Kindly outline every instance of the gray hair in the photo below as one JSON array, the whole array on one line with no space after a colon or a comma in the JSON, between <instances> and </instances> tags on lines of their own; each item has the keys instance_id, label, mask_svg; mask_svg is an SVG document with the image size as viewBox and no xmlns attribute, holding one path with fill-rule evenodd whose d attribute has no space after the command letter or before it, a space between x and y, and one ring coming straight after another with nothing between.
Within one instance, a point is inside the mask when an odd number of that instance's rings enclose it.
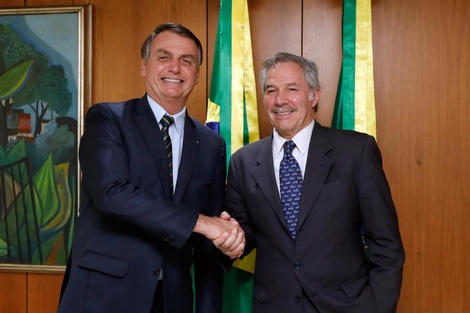
<instances>
[{"instance_id":1,"label":"gray hair","mask_svg":"<svg viewBox=\"0 0 470 313\"><path fill-rule=\"evenodd\" d=\"M316 89L320 88L318 76L318 70L316 65L314 62L307 59L290 53L284 52L279 52L270 57L263 62L262 69L260 75L260 80L262 92L264 95L266 86L266 78L267 72L277 64L280 63L285 63L292 62L298 64L302 69L304 73L305 80L310 89L310 93L313 94Z\"/></svg>"},{"instance_id":2,"label":"gray hair","mask_svg":"<svg viewBox=\"0 0 470 313\"><path fill-rule=\"evenodd\" d=\"M169 31L191 39L194 41L197 47L198 55L198 66L202 65L203 59L203 52L202 45L199 39L187 28L180 24L167 22L162 24L158 25L155 29L145 40L142 45L141 50L141 58L147 61L151 52L151 48L153 41L157 35L165 31Z\"/></svg>"}]
</instances>

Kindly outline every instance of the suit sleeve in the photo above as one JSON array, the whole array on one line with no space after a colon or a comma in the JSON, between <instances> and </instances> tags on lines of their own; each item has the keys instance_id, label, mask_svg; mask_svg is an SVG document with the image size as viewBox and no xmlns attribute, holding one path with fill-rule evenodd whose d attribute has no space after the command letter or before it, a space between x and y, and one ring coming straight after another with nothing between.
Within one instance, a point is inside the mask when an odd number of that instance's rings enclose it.
<instances>
[{"instance_id":1,"label":"suit sleeve","mask_svg":"<svg viewBox=\"0 0 470 313\"><path fill-rule=\"evenodd\" d=\"M131 161L129 155L132 149L137 150L144 155L146 147L142 144L125 142L123 132L133 131L134 125L129 123L127 129L122 129L122 122L124 118L104 105L94 105L88 111L85 121L85 131L81 140L79 153L85 192L90 194L93 207L108 218L117 219L131 226L139 228L155 236L161 236L161 234L169 234L166 242L178 248L182 247L190 237L198 216L198 211L186 206L184 210L178 209L179 205L166 198L163 193L156 178L137 175L129 170ZM138 165L142 171L147 171L150 177L152 163ZM144 187L139 183L139 179L148 179ZM87 214L87 212L80 212L80 214ZM138 154L134 150L134 155Z\"/></svg>"},{"instance_id":2,"label":"suit sleeve","mask_svg":"<svg viewBox=\"0 0 470 313\"><path fill-rule=\"evenodd\" d=\"M358 178L357 191L363 223L365 239L368 246L368 257L371 267L369 281L380 312L395 313L402 281L402 272L405 255L400 235L397 215L387 180L383 170L381 154L374 138L369 137L364 147L360 170L358 172Z\"/></svg>"},{"instance_id":3,"label":"suit sleeve","mask_svg":"<svg viewBox=\"0 0 470 313\"><path fill-rule=\"evenodd\" d=\"M254 235L254 230L247 213L245 205L244 192L243 188L248 187L243 184L242 170L243 166L239 151L235 152L230 159L227 182L225 208L234 220L235 218L245 232L246 243L242 258L246 256L256 248L256 243ZM251 159L252 156L246 157L243 159Z\"/></svg>"}]
</instances>

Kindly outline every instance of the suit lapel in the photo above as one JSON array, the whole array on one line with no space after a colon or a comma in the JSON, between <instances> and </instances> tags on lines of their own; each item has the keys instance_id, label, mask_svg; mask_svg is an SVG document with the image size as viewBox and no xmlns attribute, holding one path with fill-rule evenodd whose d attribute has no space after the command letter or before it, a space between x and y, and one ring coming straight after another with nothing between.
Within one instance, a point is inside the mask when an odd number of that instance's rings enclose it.
<instances>
[{"instance_id":1,"label":"suit lapel","mask_svg":"<svg viewBox=\"0 0 470 313\"><path fill-rule=\"evenodd\" d=\"M256 164L253 172L253 176L260 189L282 223L287 228L284 215L282 208L279 194L273 169L272 142L272 136L271 136L262 140L258 155L256 159Z\"/></svg>"},{"instance_id":2,"label":"suit lapel","mask_svg":"<svg viewBox=\"0 0 470 313\"><path fill-rule=\"evenodd\" d=\"M170 183L168 178L169 176L169 171L164 151L164 143L161 136L159 126L156 120L145 95L144 97L139 100L137 104L133 106L134 118L135 123L151 155L163 186L164 186L165 196L171 197Z\"/></svg>"},{"instance_id":3,"label":"suit lapel","mask_svg":"<svg viewBox=\"0 0 470 313\"><path fill-rule=\"evenodd\" d=\"M313 130L309 146L308 157L306 167L305 179L303 185L302 195L300 207L299 218L297 224L297 230L299 230L308 215L312 209L329 172L331 167L331 160L325 156L332 148L324 132L324 128L318 123L316 123Z\"/></svg>"},{"instance_id":4,"label":"suit lapel","mask_svg":"<svg viewBox=\"0 0 470 313\"><path fill-rule=\"evenodd\" d=\"M195 162L196 156L198 151L200 139L195 124L186 112L185 124L184 129L183 148L180 165L178 171L178 178L175 191L174 198L174 202L180 202L189 183L192 173Z\"/></svg>"}]
</instances>

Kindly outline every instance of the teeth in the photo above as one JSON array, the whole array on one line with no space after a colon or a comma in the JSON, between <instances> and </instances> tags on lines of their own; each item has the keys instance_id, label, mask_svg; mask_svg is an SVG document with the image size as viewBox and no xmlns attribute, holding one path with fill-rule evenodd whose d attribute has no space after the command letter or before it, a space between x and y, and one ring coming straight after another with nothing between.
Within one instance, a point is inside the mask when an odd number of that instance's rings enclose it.
<instances>
[{"instance_id":1,"label":"teeth","mask_svg":"<svg viewBox=\"0 0 470 313\"><path fill-rule=\"evenodd\" d=\"M277 108L279 109L274 109L273 112L277 114L288 114L292 112L292 110L288 108L287 109L283 108Z\"/></svg>"},{"instance_id":2,"label":"teeth","mask_svg":"<svg viewBox=\"0 0 470 313\"><path fill-rule=\"evenodd\" d=\"M180 83L181 81L181 80L166 78L162 80L166 81L164 82L169 82Z\"/></svg>"}]
</instances>

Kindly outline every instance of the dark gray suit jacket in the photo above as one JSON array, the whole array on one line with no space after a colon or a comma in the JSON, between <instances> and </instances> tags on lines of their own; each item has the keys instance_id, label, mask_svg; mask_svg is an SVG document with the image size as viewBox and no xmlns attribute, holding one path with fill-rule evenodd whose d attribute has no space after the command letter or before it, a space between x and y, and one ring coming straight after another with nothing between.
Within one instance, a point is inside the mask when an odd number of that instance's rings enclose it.
<instances>
[{"instance_id":1,"label":"dark gray suit jacket","mask_svg":"<svg viewBox=\"0 0 470 313\"><path fill-rule=\"evenodd\" d=\"M404 253L398 225L397 216L385 175L382 169L381 155L373 137L361 133L331 129L316 123L311 137L297 228L297 237L294 241L288 233L273 170L272 137L266 138L240 149L231 157L226 196L226 208L233 217L239 221L247 236L245 255L253 249L257 249L254 281L254 312L320 312L324 313L341 312L347 313L384 312L395 312L401 288ZM364 227L369 253L366 258L360 231L361 223Z\"/></svg>"},{"instance_id":2,"label":"dark gray suit jacket","mask_svg":"<svg viewBox=\"0 0 470 313\"><path fill-rule=\"evenodd\" d=\"M106 103L94 105L88 110L85 121L85 130L80 143L80 162L83 175L82 181L80 214L77 220L70 261L68 266L59 309L60 313L88 312L113 313L149 312L160 273L163 268L164 293L167 312L182 313L192 313L193 299L191 268L194 261L197 295L197 312L220 313L222 272L220 262L223 257L210 241L192 232L199 213L211 216L218 216L223 208L226 168L226 149L224 140L208 128L186 115L182 156L175 193L171 200L168 168L158 124L151 110L146 95L142 98L120 103Z\"/></svg>"}]
</instances>

